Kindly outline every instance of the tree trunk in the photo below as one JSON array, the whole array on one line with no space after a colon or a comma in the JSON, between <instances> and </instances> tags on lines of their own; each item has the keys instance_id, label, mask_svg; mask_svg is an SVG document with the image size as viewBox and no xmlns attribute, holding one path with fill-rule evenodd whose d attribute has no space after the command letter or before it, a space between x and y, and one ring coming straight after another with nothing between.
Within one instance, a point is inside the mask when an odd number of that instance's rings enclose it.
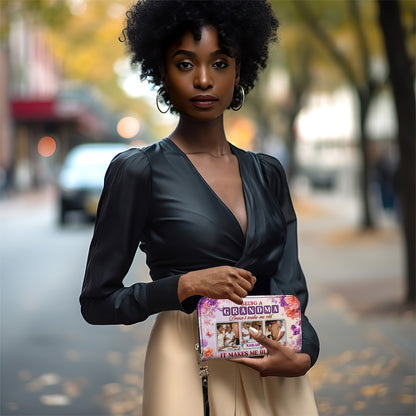
<instances>
[{"instance_id":1,"label":"tree trunk","mask_svg":"<svg viewBox=\"0 0 416 416\"><path fill-rule=\"evenodd\" d=\"M362 208L361 228L366 229L374 228L374 222L371 214L370 197L369 186L370 168L368 140L365 128L365 124L371 99L368 93L358 88L357 91L359 96L360 108L360 118L359 122L360 126L360 149L361 163L360 170L361 168L360 181L360 188Z\"/></svg>"},{"instance_id":2,"label":"tree trunk","mask_svg":"<svg viewBox=\"0 0 416 416\"><path fill-rule=\"evenodd\" d=\"M297 172L296 146L296 141L297 139L295 129L295 123L296 117L299 111L295 110L288 115L288 144L287 142L288 150L288 156L289 158L288 163L287 176L289 183L291 182Z\"/></svg>"},{"instance_id":3,"label":"tree trunk","mask_svg":"<svg viewBox=\"0 0 416 416\"><path fill-rule=\"evenodd\" d=\"M398 125L398 138L400 154L400 164L399 168L400 186L401 213L406 252L407 291L406 300L412 302L416 301L416 267L415 263L416 243L416 220L415 216L416 210L415 196L416 184L415 159L416 123L415 116L416 110L414 84L414 74L412 70L412 63L406 50L404 30L401 23L400 6L398 0L378 0L380 26L383 33L385 47L390 67L390 79L393 91Z\"/></svg>"},{"instance_id":4,"label":"tree trunk","mask_svg":"<svg viewBox=\"0 0 416 416\"><path fill-rule=\"evenodd\" d=\"M355 30L360 43L364 42L361 48L361 65L365 75L363 83L355 73L354 66L336 45L329 35L322 27L318 18L312 14L305 1L301 1L297 0L294 5L304 21L329 54L333 61L340 69L344 74L350 85L357 93L359 97L360 107L360 136L359 141L361 161L360 178L360 196L362 208L361 228L375 228L369 201L371 196L368 194L369 182L369 171L368 142L365 130L365 122L368 112L368 108L375 91L375 85L370 76L368 64L368 46L364 43L365 37L363 33L358 10L357 5L353 0L350 4L351 9L355 22Z\"/></svg>"}]
</instances>

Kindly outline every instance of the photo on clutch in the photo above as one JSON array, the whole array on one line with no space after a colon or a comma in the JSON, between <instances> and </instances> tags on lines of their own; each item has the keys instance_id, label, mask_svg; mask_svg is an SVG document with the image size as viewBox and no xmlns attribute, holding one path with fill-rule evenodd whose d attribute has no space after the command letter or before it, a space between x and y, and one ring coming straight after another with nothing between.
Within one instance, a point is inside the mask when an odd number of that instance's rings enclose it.
<instances>
[{"instance_id":1,"label":"photo on clutch","mask_svg":"<svg viewBox=\"0 0 416 416\"><path fill-rule=\"evenodd\" d=\"M265 321L265 329L264 333L266 337L279 341L282 345L286 345L287 343L286 324L285 320L281 319L277 320L273 320Z\"/></svg>"},{"instance_id":2,"label":"photo on clutch","mask_svg":"<svg viewBox=\"0 0 416 416\"><path fill-rule=\"evenodd\" d=\"M250 327L251 327L259 331L259 330L263 330L262 325L262 321L244 321L240 324L242 325L241 329L242 347L245 348L255 348L260 347L260 344L254 340L251 336L249 331Z\"/></svg>"},{"instance_id":3,"label":"photo on clutch","mask_svg":"<svg viewBox=\"0 0 416 416\"><path fill-rule=\"evenodd\" d=\"M228 324L218 323L217 326L217 350L220 351L224 350L224 344L225 330L225 326Z\"/></svg>"},{"instance_id":4,"label":"photo on clutch","mask_svg":"<svg viewBox=\"0 0 416 416\"><path fill-rule=\"evenodd\" d=\"M230 323L229 321L224 323L217 323L217 350L220 351L235 350L240 348L239 328L239 324L236 322Z\"/></svg>"}]
</instances>

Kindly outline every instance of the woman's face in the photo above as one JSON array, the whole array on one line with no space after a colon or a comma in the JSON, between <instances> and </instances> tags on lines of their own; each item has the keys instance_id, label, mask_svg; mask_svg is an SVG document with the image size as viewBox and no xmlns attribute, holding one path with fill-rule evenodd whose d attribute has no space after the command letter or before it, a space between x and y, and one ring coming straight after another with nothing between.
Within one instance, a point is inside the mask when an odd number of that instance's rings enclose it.
<instances>
[{"instance_id":1,"label":"woman's face","mask_svg":"<svg viewBox=\"0 0 416 416\"><path fill-rule=\"evenodd\" d=\"M165 70L164 83L172 104L179 113L200 121L217 119L231 103L235 86L238 84L239 78L235 59L226 54L219 46L217 30L211 26L203 26L200 41L195 41L191 32L186 32L179 41L167 49L165 57Z\"/></svg>"}]
</instances>

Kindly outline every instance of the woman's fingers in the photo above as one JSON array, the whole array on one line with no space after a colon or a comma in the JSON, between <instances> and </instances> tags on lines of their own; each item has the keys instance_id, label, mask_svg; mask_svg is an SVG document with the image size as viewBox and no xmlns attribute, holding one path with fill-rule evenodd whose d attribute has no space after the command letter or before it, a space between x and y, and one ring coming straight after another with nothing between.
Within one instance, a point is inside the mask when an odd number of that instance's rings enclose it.
<instances>
[{"instance_id":1,"label":"woman's fingers","mask_svg":"<svg viewBox=\"0 0 416 416\"><path fill-rule=\"evenodd\" d=\"M304 353L297 353L287 347L282 346L279 342L266 337L259 331L254 330L251 327L249 330L252 337L266 348L269 354L261 358L238 358L231 360L248 366L258 371L262 377L269 376L296 377L304 375L309 370L311 363L309 355Z\"/></svg>"},{"instance_id":2,"label":"woman's fingers","mask_svg":"<svg viewBox=\"0 0 416 416\"><path fill-rule=\"evenodd\" d=\"M251 273L251 272L246 271L243 269L236 269L237 275L236 277L237 279L238 284L248 292L252 290L256 281L256 279Z\"/></svg>"},{"instance_id":3,"label":"woman's fingers","mask_svg":"<svg viewBox=\"0 0 416 416\"><path fill-rule=\"evenodd\" d=\"M238 294L233 293L232 294L228 296L228 299L237 304L240 305L243 303L243 297L236 295Z\"/></svg>"},{"instance_id":4,"label":"woman's fingers","mask_svg":"<svg viewBox=\"0 0 416 416\"><path fill-rule=\"evenodd\" d=\"M250 327L249 330L251 337L254 339L263 346L270 352L270 350L277 349L280 347L280 344L275 342L271 339L267 337L263 334L261 330L259 331L252 327Z\"/></svg>"},{"instance_id":5,"label":"woman's fingers","mask_svg":"<svg viewBox=\"0 0 416 416\"><path fill-rule=\"evenodd\" d=\"M236 294L242 298L247 296L248 294L248 290L247 290L240 286L236 286L234 291Z\"/></svg>"},{"instance_id":6,"label":"woman's fingers","mask_svg":"<svg viewBox=\"0 0 416 416\"><path fill-rule=\"evenodd\" d=\"M256 281L255 275L254 277L251 272L244 269L234 268L234 272L237 274L234 277L236 278L233 283L235 283L234 292L232 298L230 295L229 299L238 304L242 304L243 300L253 288Z\"/></svg>"},{"instance_id":7,"label":"woman's fingers","mask_svg":"<svg viewBox=\"0 0 416 416\"><path fill-rule=\"evenodd\" d=\"M221 266L217 267L189 272L181 277L178 287L178 295L181 301L189 296L196 295L205 296L218 299L228 299L238 304L242 304L243 300L253 288L256 279L250 271L230 266Z\"/></svg>"},{"instance_id":8,"label":"woman's fingers","mask_svg":"<svg viewBox=\"0 0 416 416\"><path fill-rule=\"evenodd\" d=\"M221 287L221 282L216 286L219 290L224 292L224 293L221 297L229 299L238 304L242 304L243 300L253 288L255 277L248 271L241 269L230 267L226 269L220 271L225 273L224 278L226 279L226 283Z\"/></svg>"},{"instance_id":9,"label":"woman's fingers","mask_svg":"<svg viewBox=\"0 0 416 416\"><path fill-rule=\"evenodd\" d=\"M249 292L252 290L254 285L250 282L240 277L235 281L236 284L247 292Z\"/></svg>"},{"instance_id":10,"label":"woman's fingers","mask_svg":"<svg viewBox=\"0 0 416 416\"><path fill-rule=\"evenodd\" d=\"M241 277L242 277L253 286L256 281L256 277L252 275L253 274L249 271L244 269L236 268L235 268L238 272Z\"/></svg>"}]
</instances>

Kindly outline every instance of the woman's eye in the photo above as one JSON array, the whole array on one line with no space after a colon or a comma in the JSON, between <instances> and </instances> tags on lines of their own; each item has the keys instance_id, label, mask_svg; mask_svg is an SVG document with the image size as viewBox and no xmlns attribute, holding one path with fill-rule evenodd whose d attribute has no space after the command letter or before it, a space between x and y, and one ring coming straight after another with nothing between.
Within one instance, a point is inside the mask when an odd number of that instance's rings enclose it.
<instances>
[{"instance_id":1,"label":"woman's eye","mask_svg":"<svg viewBox=\"0 0 416 416\"><path fill-rule=\"evenodd\" d=\"M217 69L224 69L228 67L229 66L228 63L227 63L223 61L217 61L216 63L215 61L214 67Z\"/></svg>"},{"instance_id":2,"label":"woman's eye","mask_svg":"<svg viewBox=\"0 0 416 416\"><path fill-rule=\"evenodd\" d=\"M186 62L181 62L176 65L179 70L189 70L192 66L193 65L189 62L184 61Z\"/></svg>"}]
</instances>

